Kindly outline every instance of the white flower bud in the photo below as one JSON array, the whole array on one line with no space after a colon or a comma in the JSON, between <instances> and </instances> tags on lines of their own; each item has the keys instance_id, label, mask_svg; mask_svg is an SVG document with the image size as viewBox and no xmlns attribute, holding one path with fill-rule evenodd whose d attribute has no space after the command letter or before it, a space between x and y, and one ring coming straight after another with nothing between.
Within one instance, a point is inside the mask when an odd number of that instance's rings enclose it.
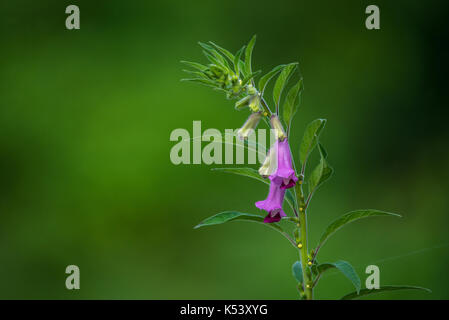
<instances>
[{"instance_id":1,"label":"white flower bud","mask_svg":"<svg viewBox=\"0 0 449 320\"><path fill-rule=\"evenodd\" d=\"M258 113L252 113L242 127L238 130L237 135L240 139L247 139L252 132L254 131L258 124L262 116L260 112L256 112Z\"/></svg>"},{"instance_id":2,"label":"white flower bud","mask_svg":"<svg viewBox=\"0 0 449 320\"><path fill-rule=\"evenodd\" d=\"M270 120L272 128L275 131L276 139L283 141L287 136L285 132L278 116L274 115L273 115Z\"/></svg>"},{"instance_id":3,"label":"white flower bud","mask_svg":"<svg viewBox=\"0 0 449 320\"><path fill-rule=\"evenodd\" d=\"M270 149L262 165L259 169L259 174L264 177L267 177L274 173L277 169L278 160L277 151L277 142L275 142Z\"/></svg>"}]
</instances>

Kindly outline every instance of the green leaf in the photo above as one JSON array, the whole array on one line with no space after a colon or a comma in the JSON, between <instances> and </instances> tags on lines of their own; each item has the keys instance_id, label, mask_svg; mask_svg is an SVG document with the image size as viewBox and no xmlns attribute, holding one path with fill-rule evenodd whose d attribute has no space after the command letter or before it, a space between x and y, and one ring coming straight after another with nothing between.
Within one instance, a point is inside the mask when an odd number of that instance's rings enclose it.
<instances>
[{"instance_id":1,"label":"green leaf","mask_svg":"<svg viewBox=\"0 0 449 320\"><path fill-rule=\"evenodd\" d=\"M224 211L208 218L207 218L194 227L195 230L201 227L222 224L226 222L237 221L245 221L261 223L266 226L271 228L285 235L284 231L278 224L274 223L263 223L264 217L259 215L253 214L244 213L233 211Z\"/></svg>"},{"instance_id":2,"label":"green leaf","mask_svg":"<svg viewBox=\"0 0 449 320\"><path fill-rule=\"evenodd\" d=\"M303 82L302 77L289 91L287 94L284 105L283 110L283 114L285 123L289 126L293 117L297 111L297 110L299 106L299 100L298 98L298 103L296 102L297 98L302 90L303 86Z\"/></svg>"},{"instance_id":3,"label":"green leaf","mask_svg":"<svg viewBox=\"0 0 449 320\"><path fill-rule=\"evenodd\" d=\"M319 164L317 166L312 172L309 179L309 194L313 195L316 190L326 181L332 176L333 172L333 168L329 166L326 160L325 159L321 159Z\"/></svg>"},{"instance_id":4,"label":"green leaf","mask_svg":"<svg viewBox=\"0 0 449 320\"><path fill-rule=\"evenodd\" d=\"M300 147L300 161L303 167L302 172L304 171L305 165L308 158L311 152L317 144L320 134L326 123L326 119L316 119L307 125Z\"/></svg>"},{"instance_id":5,"label":"green leaf","mask_svg":"<svg viewBox=\"0 0 449 320\"><path fill-rule=\"evenodd\" d=\"M240 168L236 167L238 168L213 168L210 170L216 171L220 171L248 177L255 179L264 183L269 184L269 182L265 179L261 177L257 170L256 170L252 168Z\"/></svg>"},{"instance_id":6,"label":"green leaf","mask_svg":"<svg viewBox=\"0 0 449 320\"><path fill-rule=\"evenodd\" d=\"M256 40L256 35L254 35L249 42L246 48L245 53L245 74L249 75L250 74L252 73L251 60L252 62L252 53Z\"/></svg>"},{"instance_id":7,"label":"green leaf","mask_svg":"<svg viewBox=\"0 0 449 320\"><path fill-rule=\"evenodd\" d=\"M389 291L406 290L420 290L425 291L430 293L432 292L430 289L417 286L411 286L405 285L401 286L391 285L385 285L387 286L382 286L378 289L362 289L359 293L355 292L353 292L342 297L341 300L349 300L356 299L363 296L380 293Z\"/></svg>"},{"instance_id":8,"label":"green leaf","mask_svg":"<svg viewBox=\"0 0 449 320\"><path fill-rule=\"evenodd\" d=\"M302 283L303 282L303 278L302 267L300 261L296 261L292 266L292 273L294 277L298 282L298 283Z\"/></svg>"},{"instance_id":9,"label":"green leaf","mask_svg":"<svg viewBox=\"0 0 449 320\"><path fill-rule=\"evenodd\" d=\"M185 64L200 71L204 71L208 69L209 68L199 63L187 61L181 61L181 63Z\"/></svg>"},{"instance_id":10,"label":"green leaf","mask_svg":"<svg viewBox=\"0 0 449 320\"><path fill-rule=\"evenodd\" d=\"M318 143L318 148L320 151L320 157L321 155L320 161L316 168L311 172L308 185L309 189L309 200L313 196L314 192L326 181L332 176L333 172L333 168L329 166L329 165L326 159L327 154L322 145Z\"/></svg>"},{"instance_id":11,"label":"green leaf","mask_svg":"<svg viewBox=\"0 0 449 320\"><path fill-rule=\"evenodd\" d=\"M263 95L265 89L270 80L277 74L278 74L283 67L285 67L285 65L278 65L269 72L262 77L260 79L258 84L259 92Z\"/></svg>"},{"instance_id":12,"label":"green leaf","mask_svg":"<svg viewBox=\"0 0 449 320\"><path fill-rule=\"evenodd\" d=\"M203 53L209 61L218 66L219 66L224 69L228 72L232 72L228 63L226 59L210 45L200 42L198 42L200 46L204 49Z\"/></svg>"},{"instance_id":13,"label":"green leaf","mask_svg":"<svg viewBox=\"0 0 449 320\"><path fill-rule=\"evenodd\" d=\"M345 214L337 219L329 225L321 237L318 245L316 251L323 246L323 244L327 241L329 237L341 228L346 225L356 220L368 217L377 216L392 216L401 217L400 215L393 213L370 209L364 210L356 210Z\"/></svg>"},{"instance_id":14,"label":"green leaf","mask_svg":"<svg viewBox=\"0 0 449 320\"><path fill-rule=\"evenodd\" d=\"M200 78L210 80L205 73L199 71L195 71L183 69L182 71L196 76Z\"/></svg>"},{"instance_id":15,"label":"green leaf","mask_svg":"<svg viewBox=\"0 0 449 320\"><path fill-rule=\"evenodd\" d=\"M247 73L246 73L245 69L245 65L244 61L241 60L238 62L239 66L240 73L241 73L243 77L245 77Z\"/></svg>"},{"instance_id":16,"label":"green leaf","mask_svg":"<svg viewBox=\"0 0 449 320\"><path fill-rule=\"evenodd\" d=\"M233 62L234 64L235 72L238 77L240 73L240 66L242 61L241 60L241 56L245 48L245 46L243 46L236 54Z\"/></svg>"},{"instance_id":17,"label":"green leaf","mask_svg":"<svg viewBox=\"0 0 449 320\"><path fill-rule=\"evenodd\" d=\"M234 60L234 55L229 51L228 50L221 47L211 41L208 42L216 49L221 52L221 54L228 58L230 62L233 62Z\"/></svg>"},{"instance_id":18,"label":"green leaf","mask_svg":"<svg viewBox=\"0 0 449 320\"><path fill-rule=\"evenodd\" d=\"M335 268L337 269L345 275L352 283L355 286L357 293L360 292L361 286L361 281L359 277L350 263L342 260L332 263L324 263L317 266L317 270L319 274L321 274L330 269Z\"/></svg>"},{"instance_id":19,"label":"green leaf","mask_svg":"<svg viewBox=\"0 0 449 320\"><path fill-rule=\"evenodd\" d=\"M181 79L181 81L195 82L211 87L215 88L217 87L215 82L211 80L196 78L192 78L188 79Z\"/></svg>"},{"instance_id":20,"label":"green leaf","mask_svg":"<svg viewBox=\"0 0 449 320\"><path fill-rule=\"evenodd\" d=\"M325 149L320 142L319 144L318 142L318 149L320 154L322 158L326 159L328 155L326 150Z\"/></svg>"},{"instance_id":21,"label":"green leaf","mask_svg":"<svg viewBox=\"0 0 449 320\"><path fill-rule=\"evenodd\" d=\"M220 171L248 177L255 179L264 183L268 185L270 184L269 180L267 179L262 178L257 170L250 168L240 168L236 167L238 168L212 168L212 170L216 171ZM292 209L294 208L294 204L296 204L296 199L291 190L292 189L287 189L285 195L285 199L289 205Z\"/></svg>"},{"instance_id":22,"label":"green leaf","mask_svg":"<svg viewBox=\"0 0 449 320\"><path fill-rule=\"evenodd\" d=\"M216 50L211 46L207 44L200 42L198 42L200 46L204 49L205 49L204 53L206 56L211 55L216 58L214 62L214 60L210 60L214 63L216 63L215 61L219 61L218 62L218 64L223 66L224 67L229 66L227 63L226 59Z\"/></svg>"},{"instance_id":23,"label":"green leaf","mask_svg":"<svg viewBox=\"0 0 449 320\"><path fill-rule=\"evenodd\" d=\"M263 223L263 217L259 215L243 213L238 212L234 211L226 211L217 214L208 218L204 220L194 227L196 229L205 226L215 225L236 220L243 220L259 222Z\"/></svg>"},{"instance_id":24,"label":"green leaf","mask_svg":"<svg viewBox=\"0 0 449 320\"><path fill-rule=\"evenodd\" d=\"M225 70L226 70L226 66L220 61L215 57L209 53L207 51L203 50L203 53L206 57L211 63L216 65Z\"/></svg>"},{"instance_id":25,"label":"green leaf","mask_svg":"<svg viewBox=\"0 0 449 320\"><path fill-rule=\"evenodd\" d=\"M247 75L247 77L246 75L242 82L242 86L246 85L248 82L262 72L260 71L262 70L258 70L258 71L252 73Z\"/></svg>"},{"instance_id":26,"label":"green leaf","mask_svg":"<svg viewBox=\"0 0 449 320\"><path fill-rule=\"evenodd\" d=\"M292 73L296 67L298 63L292 63L287 65L282 69L282 70L275 83L273 90L273 99L276 106L277 109L279 105L282 92L288 81Z\"/></svg>"}]
</instances>

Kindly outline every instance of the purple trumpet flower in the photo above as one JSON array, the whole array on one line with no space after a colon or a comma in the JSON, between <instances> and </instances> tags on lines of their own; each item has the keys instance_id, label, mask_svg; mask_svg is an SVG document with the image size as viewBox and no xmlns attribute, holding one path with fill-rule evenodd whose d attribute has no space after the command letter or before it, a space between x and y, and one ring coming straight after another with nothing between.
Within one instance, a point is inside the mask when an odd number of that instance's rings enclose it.
<instances>
[{"instance_id":1,"label":"purple trumpet flower","mask_svg":"<svg viewBox=\"0 0 449 320\"><path fill-rule=\"evenodd\" d=\"M269 177L271 181L278 185L280 185L280 189L287 189L295 186L298 179L292 166L291 153L287 138L282 141L277 141L278 144L277 149L277 158L278 162L276 171Z\"/></svg>"},{"instance_id":2,"label":"purple trumpet flower","mask_svg":"<svg viewBox=\"0 0 449 320\"><path fill-rule=\"evenodd\" d=\"M264 219L264 223L271 223L280 221L282 217L285 217L286 215L282 208L285 192L287 190L281 188L280 185L275 183L276 182L271 181L268 195L266 199L255 203L256 207L260 209L268 212L267 216Z\"/></svg>"}]
</instances>

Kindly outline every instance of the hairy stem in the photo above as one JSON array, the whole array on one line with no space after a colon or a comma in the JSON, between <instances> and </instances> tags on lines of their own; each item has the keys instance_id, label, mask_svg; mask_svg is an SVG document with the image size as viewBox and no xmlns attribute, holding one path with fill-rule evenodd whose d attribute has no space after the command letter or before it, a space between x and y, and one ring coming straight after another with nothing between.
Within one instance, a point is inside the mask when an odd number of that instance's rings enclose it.
<instances>
[{"instance_id":1,"label":"hairy stem","mask_svg":"<svg viewBox=\"0 0 449 320\"><path fill-rule=\"evenodd\" d=\"M313 300L313 281L311 272L308 264L309 260L308 257L307 234L306 205L302 185L304 178L304 165L295 188L295 193L297 200L296 208L293 207L296 217L291 220L297 223L298 232L300 236L296 246L299 250L299 256L300 258L303 276L303 290L306 300ZM272 113L268 105L262 95L260 95L261 99L261 103L268 121L271 117ZM294 245L295 242L291 238L287 237Z\"/></svg>"},{"instance_id":2,"label":"hairy stem","mask_svg":"<svg viewBox=\"0 0 449 320\"><path fill-rule=\"evenodd\" d=\"M300 174L298 182L295 187L299 206L299 225L298 227L300 235L300 245L298 245L301 264L304 282L304 290L305 298L309 300L313 299L313 284L312 277L310 269L308 265L309 260L308 256L307 233L307 225L306 210L304 196L302 186L304 176Z\"/></svg>"},{"instance_id":3,"label":"hairy stem","mask_svg":"<svg viewBox=\"0 0 449 320\"><path fill-rule=\"evenodd\" d=\"M261 103L264 109L264 112L267 113L268 120L269 118L270 120L272 113L269 107L268 106L268 105L262 95L260 95L261 101Z\"/></svg>"}]
</instances>

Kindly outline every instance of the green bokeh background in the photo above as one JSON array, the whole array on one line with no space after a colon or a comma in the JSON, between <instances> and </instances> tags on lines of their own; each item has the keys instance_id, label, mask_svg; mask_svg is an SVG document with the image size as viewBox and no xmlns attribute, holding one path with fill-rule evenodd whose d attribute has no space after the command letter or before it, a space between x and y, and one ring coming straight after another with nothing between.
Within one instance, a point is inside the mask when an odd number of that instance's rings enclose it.
<instances>
[{"instance_id":1,"label":"green bokeh background","mask_svg":"<svg viewBox=\"0 0 449 320\"><path fill-rule=\"evenodd\" d=\"M309 240L313 245L329 222L349 210L372 207L402 214L404 218L373 218L354 223L334 236L321 251L321 261L349 260L356 268L364 284L366 266L373 263L381 268L381 284L410 284L431 288L433 293L401 292L372 296L381 299L449 299L449 234L447 91L448 7L445 1L410 2L406 1L277 1L3 1L0 5L1 62L0 81L0 298L82 299L294 299L298 297L290 267L297 257L295 250L277 233L258 224L236 223L195 230L191 228L205 217L230 208L258 214L253 202L264 198L268 188L251 179L211 172L208 165L173 165L170 161L170 134L174 128L185 128L192 132L192 120L201 120L204 128L237 128L248 115L238 111L222 95L207 88L179 81L183 76L180 60L203 60L197 41L214 41L234 52L256 32L258 37L253 59L256 66L266 72L278 64L299 60L305 83L302 107L295 120L291 139L294 156L306 124L317 117L329 119L321 140L337 173L315 196L309 211ZM341 274L324 275L316 290L316 298L331 299L352 291L351 285ZM81 267L81 290L71 292L65 288L65 267L71 263ZM81 9L81 30L65 30L65 6L76 3ZM377 4L381 12L381 30L368 31L364 24L366 5Z\"/></svg>"}]
</instances>

